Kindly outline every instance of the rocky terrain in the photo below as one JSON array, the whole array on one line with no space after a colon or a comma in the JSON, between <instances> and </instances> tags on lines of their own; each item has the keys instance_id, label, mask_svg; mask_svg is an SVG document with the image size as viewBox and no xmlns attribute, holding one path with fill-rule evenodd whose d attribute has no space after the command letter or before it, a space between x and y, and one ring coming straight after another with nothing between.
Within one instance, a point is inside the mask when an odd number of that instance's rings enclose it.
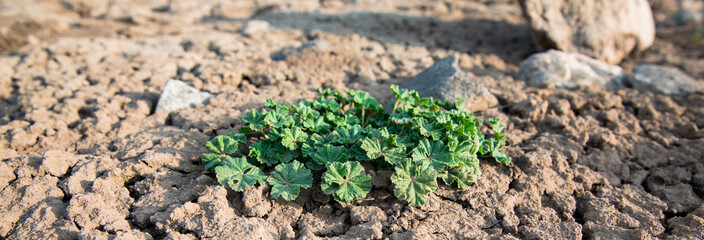
<instances>
[{"instance_id":1,"label":"rocky terrain","mask_svg":"<svg viewBox=\"0 0 704 240\"><path fill-rule=\"evenodd\" d=\"M704 131L704 53L702 1L635 0L631 1L545 1L520 0L428 1L267 0L239 1L215 0L178 1L172 0L7 0L0 3L0 239L444 239L704 239ZM450 82L463 92L432 92L440 98L464 94L478 118L498 117L507 127L506 153L514 158L511 167L484 160L481 179L467 191L441 184L422 208L411 207L394 197L387 170L368 169L374 187L366 199L343 207L316 188L304 190L295 202L271 199L267 186L238 193L219 185L211 172L204 171L200 158L208 139L237 130L249 109L262 107L267 97L286 104L316 97L315 88L354 89L368 91L385 105L391 95L388 84L406 85L421 89L436 83L415 76L437 63L463 80ZM168 79L182 80L195 96L213 96L181 108L157 107ZM586 2L605 10L592 12Z\"/></svg>"}]
</instances>

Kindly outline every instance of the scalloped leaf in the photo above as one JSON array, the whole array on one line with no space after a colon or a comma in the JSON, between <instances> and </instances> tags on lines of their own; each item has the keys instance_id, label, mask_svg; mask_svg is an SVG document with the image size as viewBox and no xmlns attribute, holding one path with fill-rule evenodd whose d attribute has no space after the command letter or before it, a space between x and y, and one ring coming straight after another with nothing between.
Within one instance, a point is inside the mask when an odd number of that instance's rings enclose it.
<instances>
[{"instance_id":1,"label":"scalloped leaf","mask_svg":"<svg viewBox=\"0 0 704 240\"><path fill-rule=\"evenodd\" d=\"M330 125L326 122L325 121L323 117L311 117L313 118L308 118L304 121L302 123L303 127L310 130L311 131L319 133L326 133L330 131Z\"/></svg>"},{"instance_id":2,"label":"scalloped leaf","mask_svg":"<svg viewBox=\"0 0 704 240\"><path fill-rule=\"evenodd\" d=\"M406 201L412 206L419 207L425 204L428 195L434 191L437 187L437 172L430 166L428 162L415 162L410 159L404 159L397 164L391 177L391 180L394 185L394 192L397 198Z\"/></svg>"},{"instance_id":3,"label":"scalloped leaf","mask_svg":"<svg viewBox=\"0 0 704 240\"><path fill-rule=\"evenodd\" d=\"M266 177L261 169L247 162L246 157L232 158L228 156L225 156L222 161L222 165L215 168L216 177L219 183L225 186L227 186L236 191L243 191L254 186L256 183L264 184Z\"/></svg>"},{"instance_id":4,"label":"scalloped leaf","mask_svg":"<svg viewBox=\"0 0 704 240\"><path fill-rule=\"evenodd\" d=\"M434 140L438 140L442 139L442 136L445 131L445 129L433 123L427 123L424 119L420 117L417 117L412 119L412 126L414 130L418 130L421 135L432 138Z\"/></svg>"},{"instance_id":5,"label":"scalloped leaf","mask_svg":"<svg viewBox=\"0 0 704 240\"><path fill-rule=\"evenodd\" d=\"M267 182L272 186L271 193L272 198L276 198L281 197L286 200L295 200L300 192L300 188L309 188L312 186L313 178L311 171L299 162L294 160L290 163L283 163L276 166L275 169L267 179Z\"/></svg>"},{"instance_id":6,"label":"scalloped leaf","mask_svg":"<svg viewBox=\"0 0 704 240\"><path fill-rule=\"evenodd\" d=\"M323 181L321 184L322 191L327 194L332 194L335 200L344 204L350 204L359 199L363 199L369 192L372 186L371 181L371 177L364 172L364 169L359 162L354 161L350 162L335 162L329 165L327 170L323 176Z\"/></svg>"},{"instance_id":7,"label":"scalloped leaf","mask_svg":"<svg viewBox=\"0 0 704 240\"><path fill-rule=\"evenodd\" d=\"M295 126L291 128L284 128L282 132L282 138L281 143L282 145L290 150L295 150L297 149L299 144L305 142L308 138L308 134L304 132L301 128Z\"/></svg>"},{"instance_id":8,"label":"scalloped leaf","mask_svg":"<svg viewBox=\"0 0 704 240\"><path fill-rule=\"evenodd\" d=\"M289 127L294 125L295 124L295 120L286 112L288 111L269 111L265 116L264 121L266 125L272 128Z\"/></svg>"},{"instance_id":9,"label":"scalloped leaf","mask_svg":"<svg viewBox=\"0 0 704 240\"><path fill-rule=\"evenodd\" d=\"M338 146L333 146L329 144L325 144L325 145L318 147L316 152L312 156L312 160L316 163L323 166L336 162L344 162L348 161L349 157L349 153L345 148Z\"/></svg>"},{"instance_id":10,"label":"scalloped leaf","mask_svg":"<svg viewBox=\"0 0 704 240\"><path fill-rule=\"evenodd\" d=\"M245 132L254 131L259 132L263 131L265 123L265 119L267 112L267 111L263 109L261 113L259 112L255 109L251 109L250 113L249 113L243 117L244 127L240 128L240 132Z\"/></svg>"},{"instance_id":11,"label":"scalloped leaf","mask_svg":"<svg viewBox=\"0 0 704 240\"><path fill-rule=\"evenodd\" d=\"M331 135L337 136L334 142L340 144L353 144L360 140L364 139L364 130L360 125L356 124L350 126L337 128Z\"/></svg>"},{"instance_id":12,"label":"scalloped leaf","mask_svg":"<svg viewBox=\"0 0 704 240\"><path fill-rule=\"evenodd\" d=\"M447 170L442 174L442 179L447 185L451 185L455 182L457 182L459 188L464 189L468 189L472 183L476 183L477 179L481 174L479 167L479 159L474 155L469 155L471 156L461 158L459 166L454 167Z\"/></svg>"},{"instance_id":13,"label":"scalloped leaf","mask_svg":"<svg viewBox=\"0 0 704 240\"><path fill-rule=\"evenodd\" d=\"M313 108L317 109L322 111L325 110L333 112L336 112L340 110L340 104L334 98L330 98L318 97L312 104ZM340 94L339 91L338 94Z\"/></svg>"},{"instance_id":14,"label":"scalloped leaf","mask_svg":"<svg viewBox=\"0 0 704 240\"><path fill-rule=\"evenodd\" d=\"M441 141L430 141L426 139L423 139L419 142L417 147L413 149L412 156L413 160L417 162L426 162L430 164L436 171L440 172L444 170L446 166L451 167L455 166L456 164L452 156L449 151L447 146Z\"/></svg>"},{"instance_id":15,"label":"scalloped leaf","mask_svg":"<svg viewBox=\"0 0 704 240\"><path fill-rule=\"evenodd\" d=\"M233 154L237 151L239 147L239 143L234 139L230 137L225 135L221 135L216 137L210 141L206 143L206 147L210 150L211 153L220 154Z\"/></svg>"},{"instance_id":16,"label":"scalloped leaf","mask_svg":"<svg viewBox=\"0 0 704 240\"><path fill-rule=\"evenodd\" d=\"M361 148L366 151L367 157L370 159L376 159L380 157L384 157L384 160L388 163L393 165L398 162L406 156L406 152L405 147L401 146L391 146L385 141L381 141L378 139L372 139L366 138L362 141Z\"/></svg>"},{"instance_id":17,"label":"scalloped leaf","mask_svg":"<svg viewBox=\"0 0 704 240\"><path fill-rule=\"evenodd\" d=\"M223 158L224 158L224 156L220 154L207 153L201 155L201 161L203 162L205 169L212 172L214 171L216 167L220 166Z\"/></svg>"}]
</instances>

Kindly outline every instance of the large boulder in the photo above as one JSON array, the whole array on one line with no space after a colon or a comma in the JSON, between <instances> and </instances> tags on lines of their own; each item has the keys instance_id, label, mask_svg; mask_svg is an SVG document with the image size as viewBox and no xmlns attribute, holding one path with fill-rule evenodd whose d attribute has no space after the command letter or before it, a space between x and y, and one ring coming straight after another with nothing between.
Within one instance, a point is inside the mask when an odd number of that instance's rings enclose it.
<instances>
[{"instance_id":1,"label":"large boulder","mask_svg":"<svg viewBox=\"0 0 704 240\"><path fill-rule=\"evenodd\" d=\"M620 1L604 0L519 0L521 7L529 22L536 44L542 49L557 49L569 52L578 52L612 64L618 63L632 52L645 50L653 44L655 33L655 26L651 10L647 0L624 0Z\"/></svg>"},{"instance_id":2,"label":"large boulder","mask_svg":"<svg viewBox=\"0 0 704 240\"><path fill-rule=\"evenodd\" d=\"M440 60L407 82L400 85L401 88L417 90L421 97L432 97L436 99L445 100L455 105L457 97L467 100L462 107L471 111L481 111L497 105L499 100L482 84L472 79L462 70L458 66L458 59L454 56L450 56Z\"/></svg>"},{"instance_id":3,"label":"large boulder","mask_svg":"<svg viewBox=\"0 0 704 240\"><path fill-rule=\"evenodd\" d=\"M625 85L627 78L623 71L620 67L608 64L577 53L567 53L555 50L548 50L550 51L535 54L530 57L521 63L515 77L518 80L525 81L527 85L537 87L547 87L551 86L563 89L577 89L581 87L592 87L601 86L607 89L614 90L621 88Z\"/></svg>"}]
</instances>

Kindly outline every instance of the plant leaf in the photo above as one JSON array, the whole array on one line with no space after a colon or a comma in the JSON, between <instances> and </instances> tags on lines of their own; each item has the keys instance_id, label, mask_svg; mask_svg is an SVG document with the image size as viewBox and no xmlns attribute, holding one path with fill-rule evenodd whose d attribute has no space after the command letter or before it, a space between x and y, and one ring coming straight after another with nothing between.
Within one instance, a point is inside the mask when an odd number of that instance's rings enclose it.
<instances>
[{"instance_id":1,"label":"plant leaf","mask_svg":"<svg viewBox=\"0 0 704 240\"><path fill-rule=\"evenodd\" d=\"M248 163L245 157L233 158L227 156L223 158L222 165L214 169L219 183L225 186L227 186L236 191L243 191L254 186L255 183L263 184L265 183L266 175L257 167Z\"/></svg>"},{"instance_id":2,"label":"plant leaf","mask_svg":"<svg viewBox=\"0 0 704 240\"><path fill-rule=\"evenodd\" d=\"M295 121L287 112L271 111L265 114L264 123L268 126L272 128L289 127L295 124Z\"/></svg>"},{"instance_id":3,"label":"plant leaf","mask_svg":"<svg viewBox=\"0 0 704 240\"><path fill-rule=\"evenodd\" d=\"M350 204L359 199L363 199L372 188L371 177L364 172L364 169L359 162L354 161L350 162L335 162L329 165L327 170L323 176L323 181L321 184L322 191L327 194L332 194L336 201L346 204Z\"/></svg>"},{"instance_id":4,"label":"plant leaf","mask_svg":"<svg viewBox=\"0 0 704 240\"><path fill-rule=\"evenodd\" d=\"M338 137L335 142L335 143L342 144L353 144L360 140L364 138L363 132L364 132L363 128L360 125L356 124L348 127L340 127L336 129L333 133L334 134L338 136Z\"/></svg>"},{"instance_id":5,"label":"plant leaf","mask_svg":"<svg viewBox=\"0 0 704 240\"><path fill-rule=\"evenodd\" d=\"M295 126L291 128L284 128L282 133L282 137L281 144L285 147L286 147L290 150L294 150L298 148L298 144L304 142L308 139L308 135L300 128Z\"/></svg>"},{"instance_id":6,"label":"plant leaf","mask_svg":"<svg viewBox=\"0 0 704 240\"><path fill-rule=\"evenodd\" d=\"M500 144L499 147L503 147L505 144L505 134L502 134L502 132L505 127L506 126L500 123L498 118L492 118L494 119L490 119L490 123L494 132L496 140L498 140Z\"/></svg>"},{"instance_id":7,"label":"plant leaf","mask_svg":"<svg viewBox=\"0 0 704 240\"><path fill-rule=\"evenodd\" d=\"M210 150L211 153L220 154L232 154L237 151L239 147L239 143L235 140L228 136L222 135L216 137L210 141L206 143L206 147Z\"/></svg>"},{"instance_id":8,"label":"plant leaf","mask_svg":"<svg viewBox=\"0 0 704 240\"><path fill-rule=\"evenodd\" d=\"M255 158L260 163L270 166L280 163L287 163L300 156L300 153L297 151L292 151L282 145L276 141L273 141L269 139L258 141L250 145L250 149L249 156Z\"/></svg>"},{"instance_id":9,"label":"plant leaf","mask_svg":"<svg viewBox=\"0 0 704 240\"><path fill-rule=\"evenodd\" d=\"M359 141L351 145L349 148L349 154L350 159L356 160L359 161L368 161L372 160L367 156L367 151L363 149L362 150L361 144L362 146L362 141Z\"/></svg>"},{"instance_id":10,"label":"plant leaf","mask_svg":"<svg viewBox=\"0 0 704 240\"><path fill-rule=\"evenodd\" d=\"M443 173L442 178L447 185L451 185L455 182L457 182L459 188L464 189L468 189L472 183L476 182L481 172L479 168L479 161L475 154L461 159L459 165L455 167L449 169Z\"/></svg>"},{"instance_id":11,"label":"plant leaf","mask_svg":"<svg viewBox=\"0 0 704 240\"><path fill-rule=\"evenodd\" d=\"M201 160L204 164L205 169L212 172L214 171L216 167L221 165L222 158L224 158L224 156L220 154L205 153L207 154L202 154L201 159Z\"/></svg>"},{"instance_id":12,"label":"plant leaf","mask_svg":"<svg viewBox=\"0 0 704 240\"><path fill-rule=\"evenodd\" d=\"M509 156L497 150L496 150L492 152L492 156L496 161L505 165L510 165L512 158Z\"/></svg>"},{"instance_id":13,"label":"plant leaf","mask_svg":"<svg viewBox=\"0 0 704 240\"><path fill-rule=\"evenodd\" d=\"M309 118L302 122L304 128L311 129L309 130L315 132L320 133L326 133L330 131L330 124L326 123L323 117L312 117L314 118Z\"/></svg>"},{"instance_id":14,"label":"plant leaf","mask_svg":"<svg viewBox=\"0 0 704 240\"><path fill-rule=\"evenodd\" d=\"M415 117L417 118L413 118L413 129L418 130L420 134L427 137L431 137L434 140L438 140L442 139L442 134L444 131L442 128L437 125L433 123L427 123L424 119L420 117Z\"/></svg>"},{"instance_id":15,"label":"plant leaf","mask_svg":"<svg viewBox=\"0 0 704 240\"><path fill-rule=\"evenodd\" d=\"M412 156L414 161L428 162L436 171L441 172L447 166L451 167L456 165L452 158L452 156L448 150L447 146L444 145L442 141L433 141L432 143L426 139L422 139L419 143L417 147L413 149Z\"/></svg>"},{"instance_id":16,"label":"plant leaf","mask_svg":"<svg viewBox=\"0 0 704 240\"><path fill-rule=\"evenodd\" d=\"M331 98L328 98L320 97L314 101L312 105L313 108L320 110L328 110L326 111L336 112L340 110L340 105L335 99Z\"/></svg>"},{"instance_id":17,"label":"plant leaf","mask_svg":"<svg viewBox=\"0 0 704 240\"><path fill-rule=\"evenodd\" d=\"M265 121L264 122L267 112L264 108L260 114L256 109L251 109L250 113L249 113L242 118L243 122L246 123L240 130L240 132L256 131L260 132L264 129Z\"/></svg>"},{"instance_id":18,"label":"plant leaf","mask_svg":"<svg viewBox=\"0 0 704 240\"><path fill-rule=\"evenodd\" d=\"M355 105L365 109L374 110L378 110L383 109L376 99L372 97L366 92L360 91L356 91L349 89L345 90L351 98L352 101Z\"/></svg>"},{"instance_id":19,"label":"plant leaf","mask_svg":"<svg viewBox=\"0 0 704 240\"><path fill-rule=\"evenodd\" d=\"M391 177L391 180L394 185L394 192L398 199L407 201L411 206L419 207L425 204L427 196L437 188L437 172L426 162L415 162L409 159L404 159L397 164Z\"/></svg>"},{"instance_id":20,"label":"plant leaf","mask_svg":"<svg viewBox=\"0 0 704 240\"><path fill-rule=\"evenodd\" d=\"M481 147L479 152L485 157L489 157L487 156L493 157L496 161L505 165L509 165L510 164L512 159L508 156L505 154L500 152L499 149L503 146L502 141L501 141L494 139L484 139L483 144Z\"/></svg>"},{"instance_id":21,"label":"plant leaf","mask_svg":"<svg viewBox=\"0 0 704 240\"><path fill-rule=\"evenodd\" d=\"M388 163L393 165L405 157L406 152L405 147L401 146L389 146L386 141L380 141L377 138L373 139L366 138L362 141L361 148L365 150L368 158L373 160L383 156Z\"/></svg>"},{"instance_id":22,"label":"plant leaf","mask_svg":"<svg viewBox=\"0 0 704 240\"><path fill-rule=\"evenodd\" d=\"M280 196L284 199L290 201L296 199L300 192L300 188L311 188L313 180L311 171L299 162L294 160L290 163L282 163L276 166L274 172L267 178L267 182L272 186L271 193L272 198L277 198Z\"/></svg>"},{"instance_id":23,"label":"plant leaf","mask_svg":"<svg viewBox=\"0 0 704 240\"><path fill-rule=\"evenodd\" d=\"M316 153L312 155L312 160L316 163L325 166L332 163L337 162L346 162L349 158L348 152L345 148L338 146L333 146L329 144L325 144L325 145L318 147Z\"/></svg>"},{"instance_id":24,"label":"plant leaf","mask_svg":"<svg viewBox=\"0 0 704 240\"><path fill-rule=\"evenodd\" d=\"M234 140L239 144L243 144L247 142L247 139L245 135L241 133L239 133L232 131L228 136Z\"/></svg>"}]
</instances>

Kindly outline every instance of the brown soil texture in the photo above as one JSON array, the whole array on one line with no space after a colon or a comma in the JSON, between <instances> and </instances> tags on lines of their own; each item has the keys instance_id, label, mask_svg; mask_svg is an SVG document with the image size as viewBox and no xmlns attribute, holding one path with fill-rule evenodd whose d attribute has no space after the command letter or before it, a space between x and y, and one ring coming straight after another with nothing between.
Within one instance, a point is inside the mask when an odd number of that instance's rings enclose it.
<instances>
[{"instance_id":1,"label":"brown soil texture","mask_svg":"<svg viewBox=\"0 0 704 240\"><path fill-rule=\"evenodd\" d=\"M696 93L686 98L673 98L627 88L616 91L597 89L566 90L530 88L512 77L521 61L537 51L517 1L504 0L458 1L398 1L294 0L226 1L35 0L2 2L0 15L0 122L0 238L9 239L316 239L321 238L344 239L691 239L704 238L704 112L704 96ZM437 60L450 55L459 56L461 68L495 94L501 106L476 113L479 118L499 117L507 126L507 153L515 160L509 167L486 161L481 164L483 174L476 185L465 191L441 184L424 207L414 208L395 198L388 179L391 172L366 167L375 185L365 200L343 207L316 188L303 191L296 201L272 200L266 186L240 193L222 187L200 162L206 140L236 130L249 109L262 107L267 97L286 104L316 97L316 87L364 89L384 103L392 95L386 85L404 83ZM694 26L674 27L666 17L658 20L656 43L646 52L634 55L620 65L628 72L640 62L678 67L702 83L704 76L703 43L689 41ZM153 111L167 79L177 78L196 88L216 95L206 104L173 112ZM253 20L268 21L269 27L257 28L255 23L241 29ZM654 5L656 16L671 14Z\"/></svg>"}]
</instances>

